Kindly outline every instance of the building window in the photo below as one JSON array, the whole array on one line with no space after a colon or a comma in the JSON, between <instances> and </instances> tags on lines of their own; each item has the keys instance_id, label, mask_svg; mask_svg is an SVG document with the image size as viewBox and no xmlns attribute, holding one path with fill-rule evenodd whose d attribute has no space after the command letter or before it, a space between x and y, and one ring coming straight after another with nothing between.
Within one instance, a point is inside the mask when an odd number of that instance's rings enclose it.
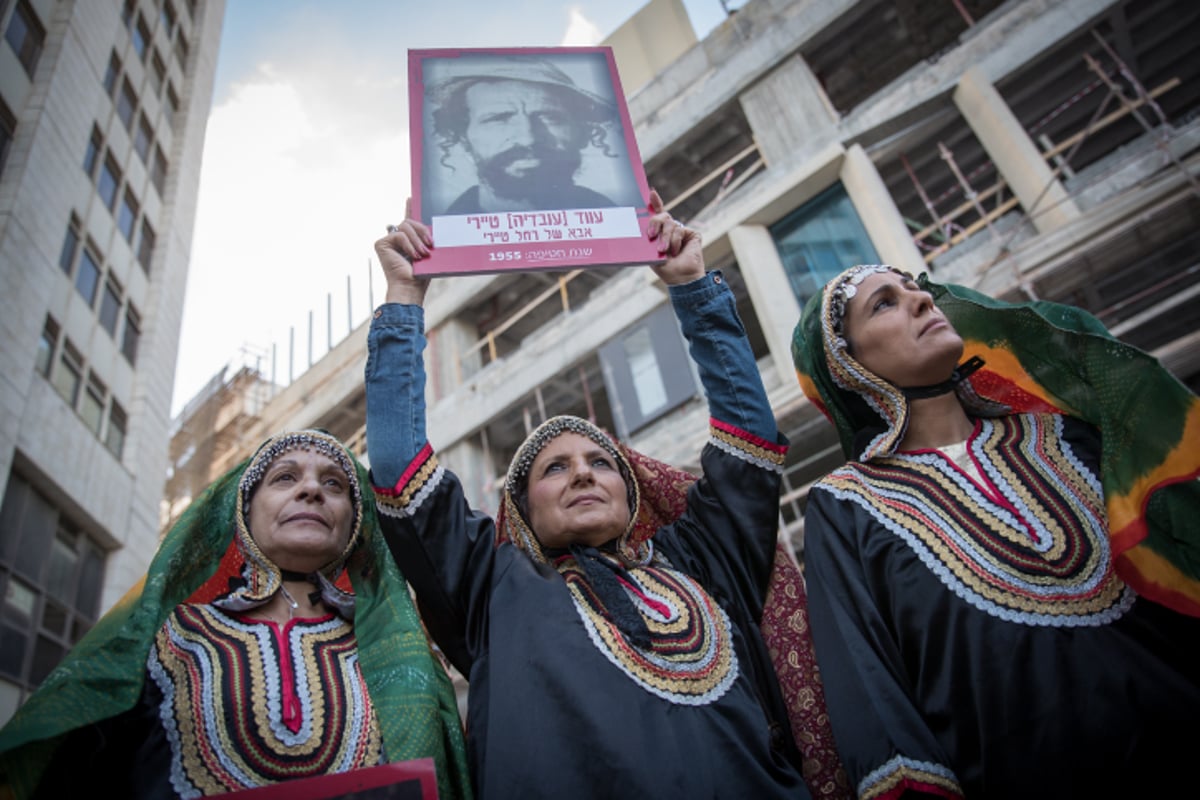
<instances>
[{"instance_id":1,"label":"building window","mask_svg":"<svg viewBox=\"0 0 1200 800\"><path fill-rule=\"evenodd\" d=\"M38 347L35 361L37 372L44 377L49 378L53 360L54 352L56 348L60 331L59 325L51 316L47 315L42 333L38 343Z\"/></svg>"},{"instance_id":2,"label":"building window","mask_svg":"<svg viewBox=\"0 0 1200 800\"><path fill-rule=\"evenodd\" d=\"M135 9L136 11L136 4L135 0L125 0L121 13L121 18L122 22L126 28L132 31Z\"/></svg>"},{"instance_id":3,"label":"building window","mask_svg":"<svg viewBox=\"0 0 1200 800\"><path fill-rule=\"evenodd\" d=\"M116 202L117 192L122 176L121 171L115 159L110 151L106 156L100 175L98 186L98 191L106 207L113 211Z\"/></svg>"},{"instance_id":4,"label":"building window","mask_svg":"<svg viewBox=\"0 0 1200 800\"><path fill-rule=\"evenodd\" d=\"M75 281L75 286L90 308L94 305L95 298L101 272L99 266L100 259L95 256L90 247L84 247Z\"/></svg>"},{"instance_id":5,"label":"building window","mask_svg":"<svg viewBox=\"0 0 1200 800\"><path fill-rule=\"evenodd\" d=\"M1 175L15 135L16 121L15 117L7 105L0 98L0 173Z\"/></svg>"},{"instance_id":6,"label":"building window","mask_svg":"<svg viewBox=\"0 0 1200 800\"><path fill-rule=\"evenodd\" d=\"M637 324L601 347L598 352L619 438L625 438L696 395L696 381L683 338L670 307L662 307Z\"/></svg>"},{"instance_id":7,"label":"building window","mask_svg":"<svg viewBox=\"0 0 1200 800\"><path fill-rule=\"evenodd\" d=\"M118 227L127 240L132 244L140 205L136 198L128 188L125 189L118 215Z\"/></svg>"},{"instance_id":8,"label":"building window","mask_svg":"<svg viewBox=\"0 0 1200 800\"><path fill-rule=\"evenodd\" d=\"M19 0L13 11L5 37L28 75L32 77L45 40L45 30L34 11L26 0Z\"/></svg>"},{"instance_id":9,"label":"building window","mask_svg":"<svg viewBox=\"0 0 1200 800\"><path fill-rule=\"evenodd\" d=\"M133 132L133 123L137 105L137 97L133 88L128 79L122 80L122 87L120 95L117 102L117 114L128 131Z\"/></svg>"},{"instance_id":10,"label":"building window","mask_svg":"<svg viewBox=\"0 0 1200 800\"><path fill-rule=\"evenodd\" d=\"M167 94L168 121L173 124L180 108L180 101L172 83L168 81Z\"/></svg>"},{"instance_id":11,"label":"building window","mask_svg":"<svg viewBox=\"0 0 1200 800\"><path fill-rule=\"evenodd\" d=\"M156 146L153 161L150 172L151 181L161 197L164 191L165 179L167 173L168 167L166 158L161 149Z\"/></svg>"},{"instance_id":12,"label":"building window","mask_svg":"<svg viewBox=\"0 0 1200 800\"><path fill-rule=\"evenodd\" d=\"M121 350L127 361L132 365L136 365L137 354L140 340L140 333L141 317L131 302L127 307Z\"/></svg>"},{"instance_id":13,"label":"building window","mask_svg":"<svg viewBox=\"0 0 1200 800\"><path fill-rule=\"evenodd\" d=\"M176 23L176 14L175 9L169 0L164 0L161 10L161 22L168 38L170 37Z\"/></svg>"},{"instance_id":14,"label":"building window","mask_svg":"<svg viewBox=\"0 0 1200 800\"><path fill-rule=\"evenodd\" d=\"M0 674L17 683L24 693L34 690L69 650L94 624L99 611L106 556L100 545L17 473L10 473L0 513L0 593L3 597L3 611L0 615Z\"/></svg>"},{"instance_id":15,"label":"building window","mask_svg":"<svg viewBox=\"0 0 1200 800\"><path fill-rule=\"evenodd\" d=\"M122 301L122 289L115 279L110 274L106 280L99 315L99 320L103 328L114 338L117 324L119 320Z\"/></svg>"},{"instance_id":16,"label":"building window","mask_svg":"<svg viewBox=\"0 0 1200 800\"><path fill-rule=\"evenodd\" d=\"M151 145L153 138L153 130L144 113L139 118L138 126L134 141L134 149L144 164L149 164L149 154Z\"/></svg>"},{"instance_id":17,"label":"building window","mask_svg":"<svg viewBox=\"0 0 1200 800\"><path fill-rule=\"evenodd\" d=\"M80 241L80 230L81 224L76 216L72 214L64 239L59 261L60 267L66 275L70 275L74 264Z\"/></svg>"},{"instance_id":18,"label":"building window","mask_svg":"<svg viewBox=\"0 0 1200 800\"><path fill-rule=\"evenodd\" d=\"M117 82L121 72L122 62L114 50L110 57L103 81L103 85L107 94L111 97L115 97L115 93Z\"/></svg>"},{"instance_id":19,"label":"building window","mask_svg":"<svg viewBox=\"0 0 1200 800\"><path fill-rule=\"evenodd\" d=\"M83 356L68 339L64 343L58 365L53 374L52 383L62 398L73 408L77 399L79 386L83 372Z\"/></svg>"},{"instance_id":20,"label":"building window","mask_svg":"<svg viewBox=\"0 0 1200 800\"><path fill-rule=\"evenodd\" d=\"M143 17L139 13L137 23L131 31L132 41L134 49L140 60L145 61L150 37L150 33L147 25Z\"/></svg>"},{"instance_id":21,"label":"building window","mask_svg":"<svg viewBox=\"0 0 1200 800\"><path fill-rule=\"evenodd\" d=\"M89 372L88 380L80 408L80 415L86 425L95 435L99 437L104 418L104 412L107 396L107 389L94 372Z\"/></svg>"},{"instance_id":22,"label":"building window","mask_svg":"<svg viewBox=\"0 0 1200 800\"><path fill-rule=\"evenodd\" d=\"M121 406L113 399L109 413L109 420L104 442L105 446L119 461L122 457L127 433L127 415Z\"/></svg>"},{"instance_id":23,"label":"building window","mask_svg":"<svg viewBox=\"0 0 1200 800\"><path fill-rule=\"evenodd\" d=\"M150 271L154 249L156 242L156 235L153 229L144 217L141 227L141 236L138 248L137 259L144 272L148 275Z\"/></svg>"},{"instance_id":24,"label":"building window","mask_svg":"<svg viewBox=\"0 0 1200 800\"><path fill-rule=\"evenodd\" d=\"M878 263L879 258L853 205L840 183L824 191L770 228L792 289L801 306L829 280L851 265Z\"/></svg>"},{"instance_id":25,"label":"building window","mask_svg":"<svg viewBox=\"0 0 1200 800\"><path fill-rule=\"evenodd\" d=\"M90 179L94 177L97 163L98 163L100 154L103 149L103 136L100 130L94 126L88 141L85 152L85 158L83 162L83 169Z\"/></svg>"},{"instance_id":26,"label":"building window","mask_svg":"<svg viewBox=\"0 0 1200 800\"><path fill-rule=\"evenodd\" d=\"M166 70L165 63L156 48L151 56L151 70L149 75L154 94L157 96L161 94L166 77Z\"/></svg>"},{"instance_id":27,"label":"building window","mask_svg":"<svg viewBox=\"0 0 1200 800\"><path fill-rule=\"evenodd\" d=\"M186 67L189 50L189 45L181 30L175 41L173 52L181 70L186 73Z\"/></svg>"}]
</instances>

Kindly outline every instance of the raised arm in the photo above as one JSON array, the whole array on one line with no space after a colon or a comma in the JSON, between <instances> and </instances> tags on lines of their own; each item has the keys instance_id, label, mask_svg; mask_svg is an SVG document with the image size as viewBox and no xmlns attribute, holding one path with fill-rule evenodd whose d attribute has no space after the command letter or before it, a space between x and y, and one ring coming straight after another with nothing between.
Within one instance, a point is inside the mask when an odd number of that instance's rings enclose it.
<instances>
[{"instance_id":1,"label":"raised arm","mask_svg":"<svg viewBox=\"0 0 1200 800\"><path fill-rule=\"evenodd\" d=\"M676 221L665 211L659 195L651 191L650 202L651 217L650 234L667 261L652 268L668 286L673 306L693 360L697 366L713 420L734 426L771 442L776 442L777 429L761 378L732 294L719 272L706 274L700 234Z\"/></svg>"}]
</instances>

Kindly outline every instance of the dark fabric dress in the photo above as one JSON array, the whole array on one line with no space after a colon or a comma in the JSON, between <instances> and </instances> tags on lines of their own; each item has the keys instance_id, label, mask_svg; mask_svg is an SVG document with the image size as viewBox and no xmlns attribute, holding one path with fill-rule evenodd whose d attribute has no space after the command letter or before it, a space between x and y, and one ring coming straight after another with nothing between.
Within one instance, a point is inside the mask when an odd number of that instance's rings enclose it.
<instances>
[{"instance_id":1,"label":"dark fabric dress","mask_svg":"<svg viewBox=\"0 0 1200 800\"><path fill-rule=\"evenodd\" d=\"M385 538L416 593L422 615L436 642L469 681L468 744L477 794L486 798L808 798L777 686L758 627L774 554L783 445L759 437L773 421L728 290L718 276L671 289L714 413L724 408L763 409L731 422L713 419L701 460L705 476L690 489L686 513L654 536L655 559L647 566L629 568L624 579L656 645L648 651L627 640L608 619L575 560L539 563L509 542L497 546L494 520L469 508L457 477L441 467L424 437L421 309L387 304L378 311L370 333L367 382L369 446ZM395 461L411 444L417 453Z\"/></svg>"},{"instance_id":2,"label":"dark fabric dress","mask_svg":"<svg viewBox=\"0 0 1200 800\"><path fill-rule=\"evenodd\" d=\"M1135 596L1113 571L1097 467L1101 445L1095 428L1065 416L1025 414L978 422L967 448L988 485L981 485L937 451L920 451L849 463L813 486L806 518L806 560L813 632L837 743L859 798L894 797L907 792L976 798L1167 797L1196 796L1193 760L1200 747L1200 621Z\"/></svg>"}]
</instances>

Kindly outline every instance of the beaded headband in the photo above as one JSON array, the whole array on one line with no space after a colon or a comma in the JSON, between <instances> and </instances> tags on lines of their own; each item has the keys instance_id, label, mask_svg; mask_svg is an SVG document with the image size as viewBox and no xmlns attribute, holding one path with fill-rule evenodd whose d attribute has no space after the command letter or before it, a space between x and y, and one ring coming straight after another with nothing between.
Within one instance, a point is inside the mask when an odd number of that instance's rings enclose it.
<instances>
[{"instance_id":1,"label":"beaded headband","mask_svg":"<svg viewBox=\"0 0 1200 800\"><path fill-rule=\"evenodd\" d=\"M246 558L245 585L215 603L231 610L240 611L260 605L272 596L282 585L281 569L263 553L254 539L247 524L252 496L270 467L281 455L296 450L315 452L328 458L340 467L346 475L351 496L354 517L346 547L338 557L320 569L315 576L324 599L345 616L352 614L353 598L333 585L332 580L337 577L359 540L363 518L362 492L356 466L341 442L331 435L319 430L306 430L279 434L263 443L252 457L239 482L235 516L237 544Z\"/></svg>"},{"instance_id":2,"label":"beaded headband","mask_svg":"<svg viewBox=\"0 0 1200 800\"><path fill-rule=\"evenodd\" d=\"M515 453L506 476L504 498L504 535L521 549L525 550L537 561L546 562L540 543L526 519L526 511L516 499L526 493L530 470L536 457L552 440L565 433L574 433L590 439L606 451L614 460L625 483L631 517L629 526L619 536L618 553L631 563L639 563L649 557L649 547L644 543L634 551L629 545L629 536L633 528L640 499L640 489L627 458L604 431L584 419L563 414L547 420L530 434Z\"/></svg>"}]
</instances>

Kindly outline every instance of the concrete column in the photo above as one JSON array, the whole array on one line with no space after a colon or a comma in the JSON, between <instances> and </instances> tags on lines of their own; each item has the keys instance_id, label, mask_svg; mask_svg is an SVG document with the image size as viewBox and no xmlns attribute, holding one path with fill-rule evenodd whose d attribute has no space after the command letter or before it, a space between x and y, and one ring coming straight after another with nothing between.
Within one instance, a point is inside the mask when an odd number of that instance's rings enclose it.
<instances>
[{"instance_id":1,"label":"concrete column","mask_svg":"<svg viewBox=\"0 0 1200 800\"><path fill-rule=\"evenodd\" d=\"M477 349L467 355L463 354L480 339L475 327L455 318L450 318L437 326L429 335L429 345L426 351L427 385L427 398L432 402L452 392L481 368L483 361L483 350Z\"/></svg>"},{"instance_id":2,"label":"concrete column","mask_svg":"<svg viewBox=\"0 0 1200 800\"><path fill-rule=\"evenodd\" d=\"M882 262L916 273L926 270L926 264L880 174L860 144L854 144L846 152L841 166L840 178Z\"/></svg>"},{"instance_id":3,"label":"concrete column","mask_svg":"<svg viewBox=\"0 0 1200 800\"><path fill-rule=\"evenodd\" d=\"M729 231L729 240L762 326L775 367L782 379L787 382L795 372L791 354L791 336L802 310L795 297L773 239L768 229L761 225L739 225Z\"/></svg>"},{"instance_id":4,"label":"concrete column","mask_svg":"<svg viewBox=\"0 0 1200 800\"><path fill-rule=\"evenodd\" d=\"M459 479L469 502L473 508L483 511L494 517L498 511L499 495L493 482L498 483L499 476L484 451L479 434L473 434L460 440L445 450L438 450L439 463L451 469Z\"/></svg>"},{"instance_id":5,"label":"concrete column","mask_svg":"<svg viewBox=\"0 0 1200 800\"><path fill-rule=\"evenodd\" d=\"M795 56L784 61L773 71L741 95L739 99L761 152L768 164L777 165L793 160L802 160L818 148L836 137L833 132L837 119L837 114L816 77L801 57Z\"/></svg>"},{"instance_id":6,"label":"concrete column","mask_svg":"<svg viewBox=\"0 0 1200 800\"><path fill-rule=\"evenodd\" d=\"M976 66L968 70L960 79L953 96L956 105L997 167L999 173L1018 199L1040 234L1060 228L1080 216L1080 210L1046 162L1014 114L980 68Z\"/></svg>"}]
</instances>

